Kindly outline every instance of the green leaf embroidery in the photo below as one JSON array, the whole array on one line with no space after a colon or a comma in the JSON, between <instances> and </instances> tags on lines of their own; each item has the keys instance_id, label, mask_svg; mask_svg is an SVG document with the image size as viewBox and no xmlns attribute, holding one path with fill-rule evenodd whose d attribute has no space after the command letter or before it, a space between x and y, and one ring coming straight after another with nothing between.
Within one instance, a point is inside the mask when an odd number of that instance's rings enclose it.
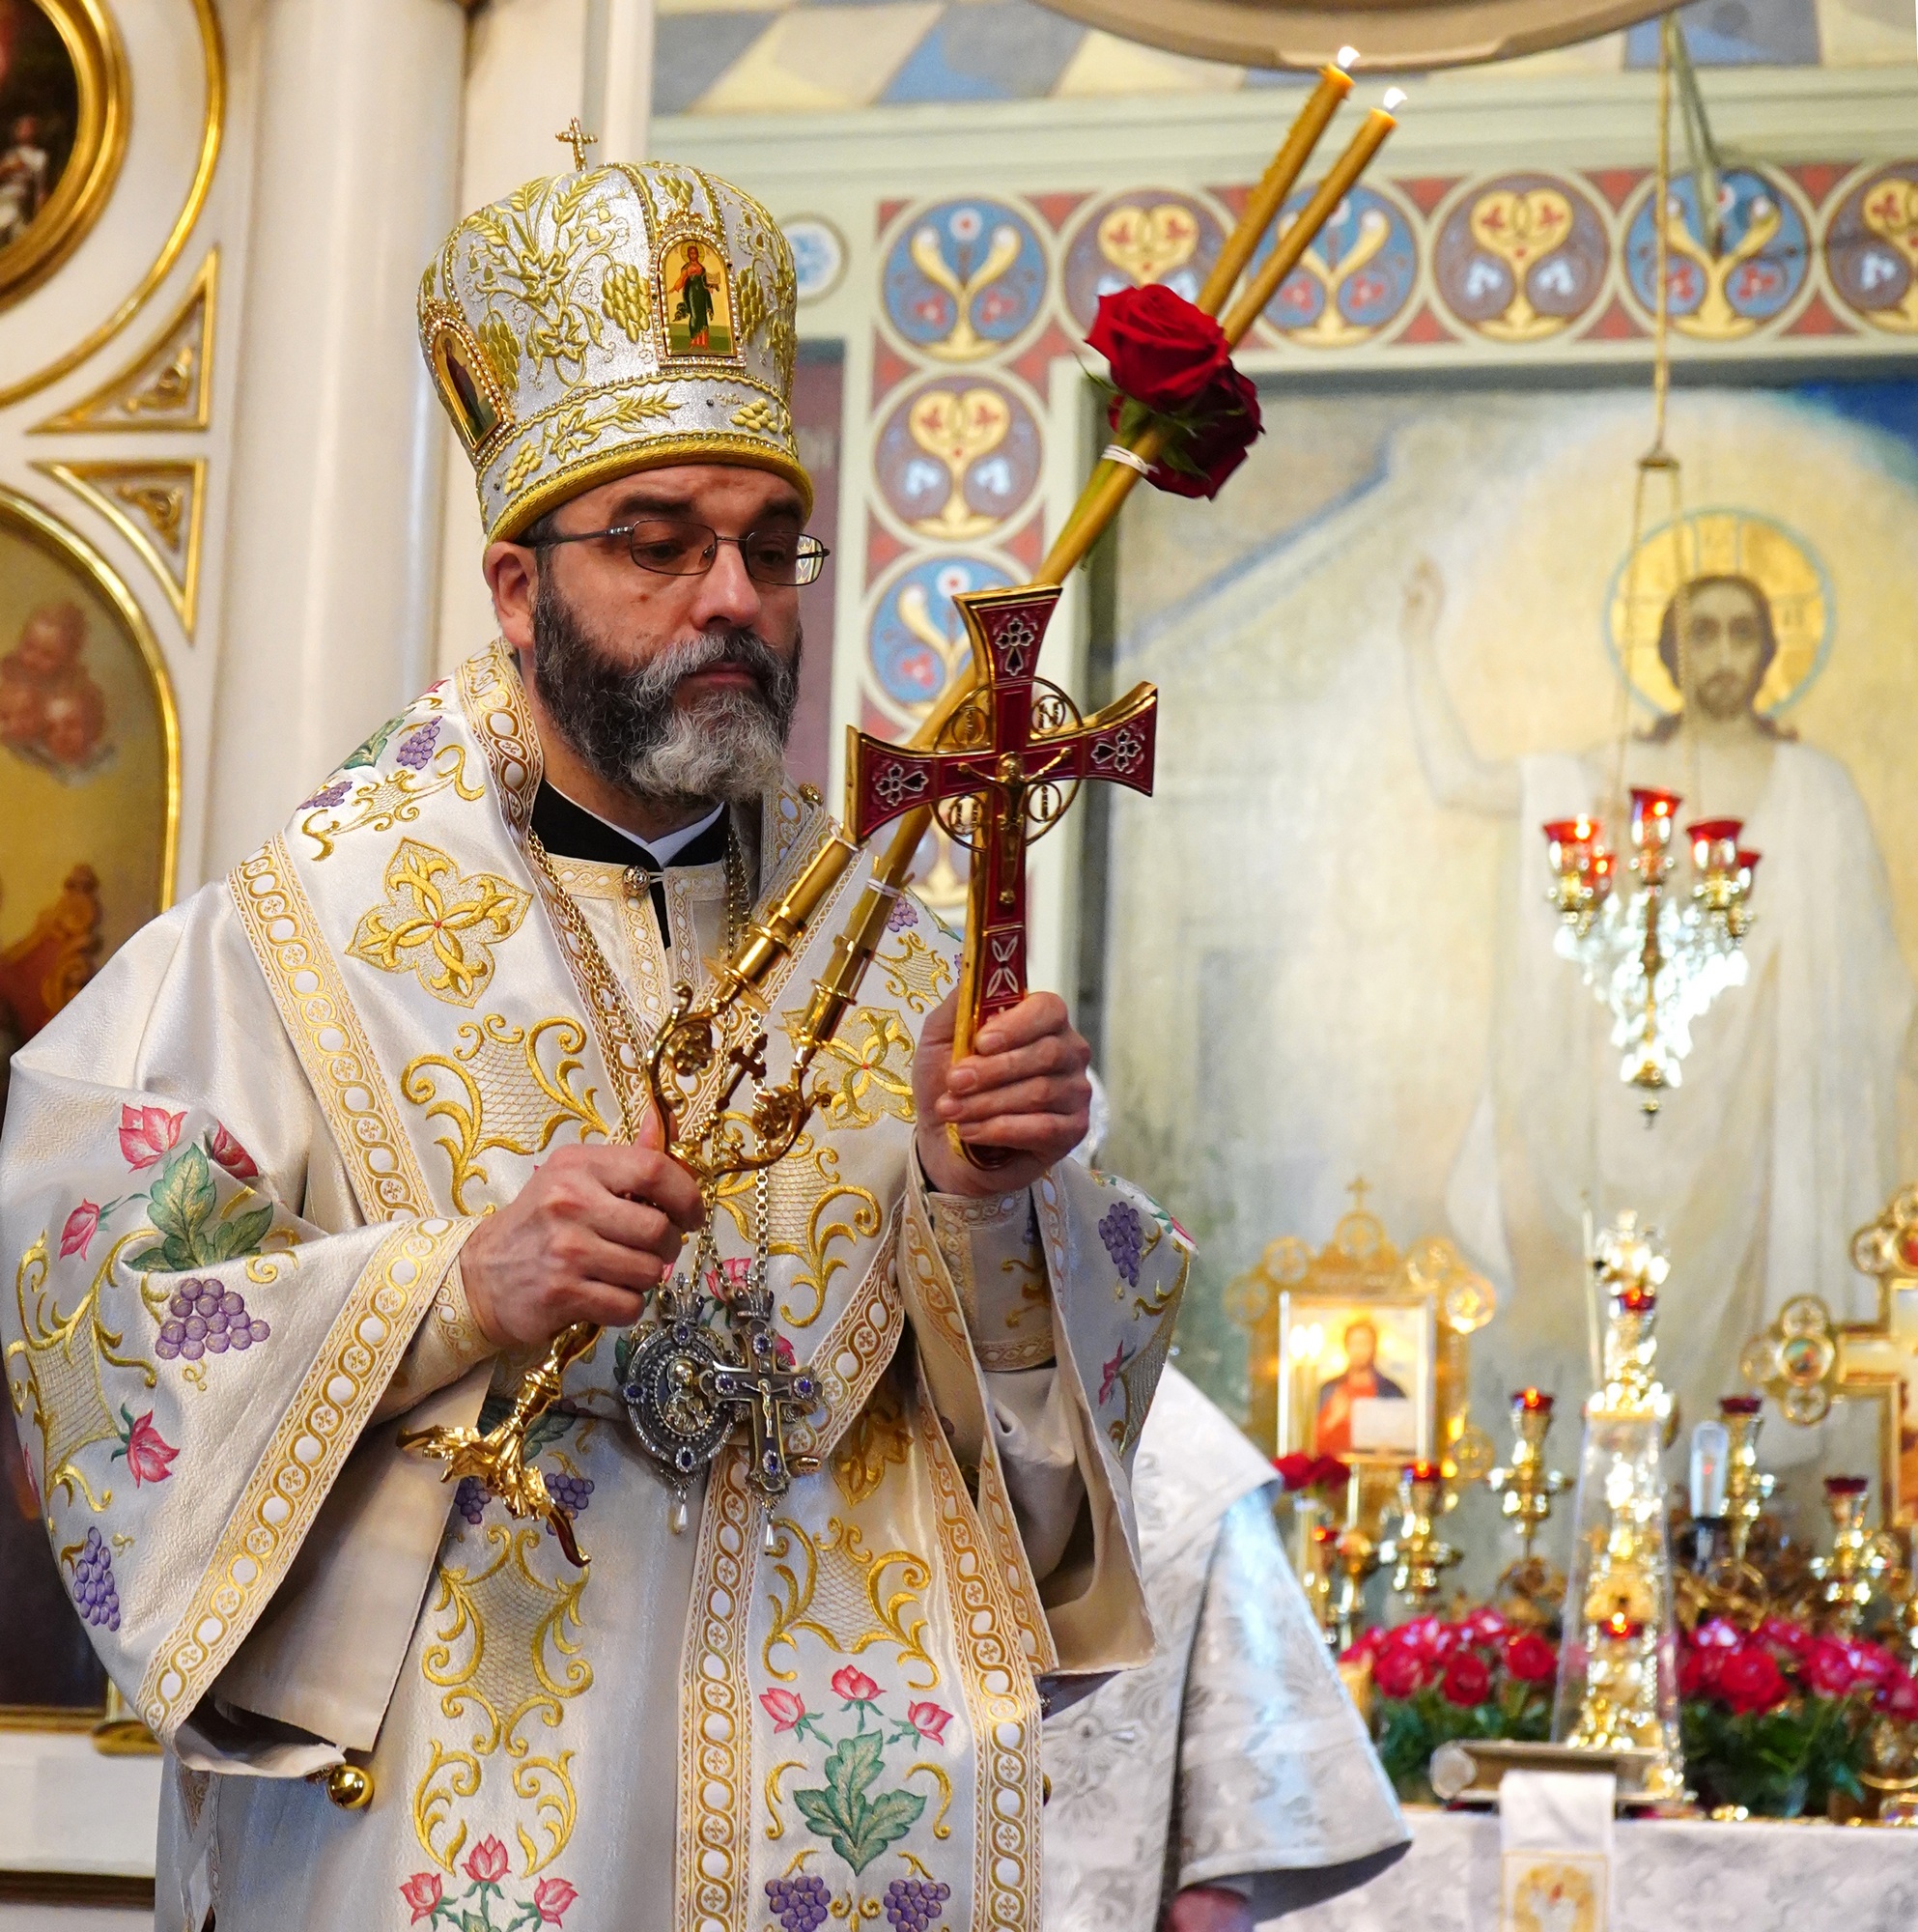
<instances>
[{"instance_id":1,"label":"green leaf embroidery","mask_svg":"<svg viewBox=\"0 0 1918 1932\"><path fill-rule=\"evenodd\" d=\"M925 1798L902 1790L886 1793L871 1801L864 1795L882 1769L884 1744L880 1732L862 1732L843 1741L825 1760L826 1789L794 1790L792 1798L813 1832L826 1838L856 1874L863 1871L889 1844L906 1833L923 1811Z\"/></svg>"},{"instance_id":2,"label":"green leaf embroidery","mask_svg":"<svg viewBox=\"0 0 1918 1932\"><path fill-rule=\"evenodd\" d=\"M200 1265L211 1265L257 1252L271 1224L274 1209L268 1206L246 1213L236 1215L202 1231L194 1242L194 1259Z\"/></svg>"},{"instance_id":3,"label":"green leaf embroidery","mask_svg":"<svg viewBox=\"0 0 1918 1932\"><path fill-rule=\"evenodd\" d=\"M217 1194L207 1156L197 1144L190 1144L170 1156L149 1194L149 1214L155 1228L165 1236L178 1237L191 1244L217 1203Z\"/></svg>"}]
</instances>

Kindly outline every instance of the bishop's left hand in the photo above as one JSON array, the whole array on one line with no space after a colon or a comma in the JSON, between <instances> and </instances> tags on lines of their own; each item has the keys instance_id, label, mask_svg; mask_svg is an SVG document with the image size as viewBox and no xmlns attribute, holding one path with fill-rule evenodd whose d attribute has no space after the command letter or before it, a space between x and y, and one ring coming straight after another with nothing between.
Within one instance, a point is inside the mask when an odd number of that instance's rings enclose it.
<instances>
[{"instance_id":1,"label":"bishop's left hand","mask_svg":"<svg viewBox=\"0 0 1918 1932\"><path fill-rule=\"evenodd\" d=\"M972 1052L956 1065L951 1061L958 995L951 995L928 1017L920 1038L913 1068L918 1158L935 1191L984 1198L1024 1189L1075 1148L1087 1132L1090 1106L1089 1045L1072 1027L1064 1003L1057 994L1030 993L1017 1007L994 1016L975 1037ZM973 1167L954 1151L945 1130L952 1124L970 1146L1006 1150L1012 1157L992 1169Z\"/></svg>"}]
</instances>

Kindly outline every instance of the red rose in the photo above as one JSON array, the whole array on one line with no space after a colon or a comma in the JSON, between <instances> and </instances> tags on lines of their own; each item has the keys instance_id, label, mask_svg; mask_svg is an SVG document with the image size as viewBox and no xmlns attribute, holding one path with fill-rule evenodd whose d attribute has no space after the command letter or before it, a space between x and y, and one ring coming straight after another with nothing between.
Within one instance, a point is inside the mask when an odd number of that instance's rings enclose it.
<instances>
[{"instance_id":1,"label":"red rose","mask_svg":"<svg viewBox=\"0 0 1918 1932\"><path fill-rule=\"evenodd\" d=\"M178 1454L178 1449L165 1443L153 1422L153 1410L135 1419L128 1418L121 1447L113 1453L115 1458L125 1455L137 1489L142 1483L163 1481L169 1476L171 1463ZM128 1412L123 1407L123 1418Z\"/></svg>"},{"instance_id":2,"label":"red rose","mask_svg":"<svg viewBox=\"0 0 1918 1932\"><path fill-rule=\"evenodd\" d=\"M1190 425L1175 432L1167 455L1151 465L1144 479L1157 489L1191 498L1212 499L1241 463L1252 442L1262 433L1262 420L1255 385L1229 364L1192 407ZM1116 397L1109 407L1109 421L1117 428L1120 403Z\"/></svg>"},{"instance_id":3,"label":"red rose","mask_svg":"<svg viewBox=\"0 0 1918 1932\"><path fill-rule=\"evenodd\" d=\"M765 1710L774 1719L776 1734L790 1731L807 1715L802 1698L790 1690L776 1687L761 1693L759 1700Z\"/></svg>"},{"instance_id":4,"label":"red rose","mask_svg":"<svg viewBox=\"0 0 1918 1932\"><path fill-rule=\"evenodd\" d=\"M1485 1702L1492 1692L1492 1676L1489 1666L1476 1651L1465 1649L1456 1653L1446 1665L1441 1683L1441 1693L1447 1701L1456 1706L1470 1708Z\"/></svg>"},{"instance_id":5,"label":"red rose","mask_svg":"<svg viewBox=\"0 0 1918 1932\"><path fill-rule=\"evenodd\" d=\"M509 1856L502 1842L494 1835L489 1834L478 1843L461 1867L469 1879L478 1884L497 1885L507 1874L509 1867Z\"/></svg>"},{"instance_id":6,"label":"red rose","mask_svg":"<svg viewBox=\"0 0 1918 1932\"><path fill-rule=\"evenodd\" d=\"M129 1166L136 1171L155 1165L177 1144L184 1113L169 1113L156 1107L138 1107L123 1104L119 1135L121 1150Z\"/></svg>"},{"instance_id":7,"label":"red rose","mask_svg":"<svg viewBox=\"0 0 1918 1932\"><path fill-rule=\"evenodd\" d=\"M1918 1681L1903 1670L1896 1670L1880 1688L1876 1697L1877 1706L1890 1715L1903 1720L1918 1719Z\"/></svg>"},{"instance_id":8,"label":"red rose","mask_svg":"<svg viewBox=\"0 0 1918 1932\"><path fill-rule=\"evenodd\" d=\"M1273 1459L1273 1466L1281 1477L1287 1492L1292 1492L1306 1488L1311 1483L1314 1459L1302 1452L1296 1452Z\"/></svg>"},{"instance_id":9,"label":"red rose","mask_svg":"<svg viewBox=\"0 0 1918 1932\"><path fill-rule=\"evenodd\" d=\"M208 1151L212 1161L240 1180L246 1181L259 1178L259 1171L256 1164L241 1144L222 1124L216 1123L209 1135Z\"/></svg>"},{"instance_id":10,"label":"red rose","mask_svg":"<svg viewBox=\"0 0 1918 1932\"><path fill-rule=\"evenodd\" d=\"M399 1888L406 1902L411 1909L411 1924L431 1917L439 1904L442 1893L441 1881L437 1873L415 1873Z\"/></svg>"},{"instance_id":11,"label":"red rose","mask_svg":"<svg viewBox=\"0 0 1918 1932\"><path fill-rule=\"evenodd\" d=\"M1767 1616L1761 1625L1757 1634L1760 1637L1790 1656L1802 1659L1809 1651L1813 1640L1808 1631L1787 1619L1776 1616Z\"/></svg>"},{"instance_id":12,"label":"red rose","mask_svg":"<svg viewBox=\"0 0 1918 1932\"><path fill-rule=\"evenodd\" d=\"M876 1682L853 1666L848 1665L836 1672L831 1680L831 1687L834 1693L851 1703L872 1703L880 1694L880 1688Z\"/></svg>"},{"instance_id":13,"label":"red rose","mask_svg":"<svg viewBox=\"0 0 1918 1932\"><path fill-rule=\"evenodd\" d=\"M1466 1617L1458 1627L1463 1639L1474 1646L1488 1648L1497 1646L1507 1635L1509 1627L1503 1616L1488 1606L1482 1606Z\"/></svg>"},{"instance_id":14,"label":"red rose","mask_svg":"<svg viewBox=\"0 0 1918 1932\"><path fill-rule=\"evenodd\" d=\"M928 1739L935 1743L944 1744L945 1727L951 1721L952 1714L932 1702L922 1701L910 1704L907 1710L907 1720L922 1739Z\"/></svg>"},{"instance_id":15,"label":"red rose","mask_svg":"<svg viewBox=\"0 0 1918 1932\"><path fill-rule=\"evenodd\" d=\"M1897 1666L1891 1654L1878 1644L1865 1639L1850 1639L1844 1646L1856 1686L1876 1688L1888 1680Z\"/></svg>"},{"instance_id":16,"label":"red rose","mask_svg":"<svg viewBox=\"0 0 1918 1932\"><path fill-rule=\"evenodd\" d=\"M578 1895L576 1889L563 1879L552 1877L542 1880L536 1887L533 1895L533 1904L542 1924L555 1925L560 1923L564 1914Z\"/></svg>"},{"instance_id":17,"label":"red rose","mask_svg":"<svg viewBox=\"0 0 1918 1932\"><path fill-rule=\"evenodd\" d=\"M1443 1656L1452 1646L1451 1634L1436 1616L1426 1615L1410 1620L1391 1633L1391 1641L1402 1645L1422 1658L1428 1659Z\"/></svg>"},{"instance_id":18,"label":"red rose","mask_svg":"<svg viewBox=\"0 0 1918 1932\"><path fill-rule=\"evenodd\" d=\"M66 1258L77 1252L85 1259L88 1245L98 1229L101 1215L101 1208L88 1200L84 1201L71 1213L63 1227L60 1249L61 1258Z\"/></svg>"},{"instance_id":19,"label":"red rose","mask_svg":"<svg viewBox=\"0 0 1918 1932\"><path fill-rule=\"evenodd\" d=\"M1678 1673L1678 1691L1681 1698L1688 1699L1711 1696L1716 1689L1718 1664L1724 1653L1686 1646L1680 1653Z\"/></svg>"},{"instance_id":20,"label":"red rose","mask_svg":"<svg viewBox=\"0 0 1918 1932\"><path fill-rule=\"evenodd\" d=\"M1229 366L1229 347L1217 321L1166 286L1155 284L1102 296L1087 343L1109 360L1112 384L1123 395L1159 413L1185 414Z\"/></svg>"},{"instance_id":21,"label":"red rose","mask_svg":"<svg viewBox=\"0 0 1918 1932\"><path fill-rule=\"evenodd\" d=\"M1791 1687L1768 1652L1756 1644L1722 1655L1715 1671L1715 1693L1735 1712L1743 1715L1770 1710L1788 1698Z\"/></svg>"},{"instance_id":22,"label":"red rose","mask_svg":"<svg viewBox=\"0 0 1918 1932\"><path fill-rule=\"evenodd\" d=\"M1376 1654L1373 1664L1373 1680L1382 1696L1401 1700L1413 1696L1427 1681L1426 1663L1408 1648L1387 1645Z\"/></svg>"},{"instance_id":23,"label":"red rose","mask_svg":"<svg viewBox=\"0 0 1918 1932\"><path fill-rule=\"evenodd\" d=\"M1312 1459L1309 1481L1312 1487L1319 1487L1344 1490L1349 1478L1349 1466L1336 1457L1318 1456Z\"/></svg>"},{"instance_id":24,"label":"red rose","mask_svg":"<svg viewBox=\"0 0 1918 1932\"><path fill-rule=\"evenodd\" d=\"M1816 1638L1806 1653L1802 1665L1802 1674L1809 1689L1830 1697L1843 1697L1856 1686L1857 1678L1847 1645L1829 1638Z\"/></svg>"},{"instance_id":25,"label":"red rose","mask_svg":"<svg viewBox=\"0 0 1918 1932\"><path fill-rule=\"evenodd\" d=\"M1376 1657L1387 1637L1387 1633L1383 1627L1373 1626L1362 1632L1355 1641L1340 1654L1340 1662L1356 1662Z\"/></svg>"},{"instance_id":26,"label":"red rose","mask_svg":"<svg viewBox=\"0 0 1918 1932\"><path fill-rule=\"evenodd\" d=\"M1555 1676L1557 1669L1557 1655L1553 1645L1537 1634L1526 1632L1511 1635L1506 1647L1505 1662L1508 1672L1514 1680L1524 1683L1541 1683Z\"/></svg>"},{"instance_id":27,"label":"red rose","mask_svg":"<svg viewBox=\"0 0 1918 1932\"><path fill-rule=\"evenodd\" d=\"M1714 1618L1700 1626L1696 1632L1693 1640L1701 1649L1730 1651L1742 1648L1746 1639L1738 1628L1725 1619Z\"/></svg>"}]
</instances>

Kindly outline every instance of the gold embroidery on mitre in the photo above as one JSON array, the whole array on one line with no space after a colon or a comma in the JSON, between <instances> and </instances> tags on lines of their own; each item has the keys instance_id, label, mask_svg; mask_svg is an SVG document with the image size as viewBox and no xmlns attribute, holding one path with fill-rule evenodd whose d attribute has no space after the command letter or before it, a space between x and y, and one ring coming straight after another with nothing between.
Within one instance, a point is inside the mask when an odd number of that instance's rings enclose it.
<instances>
[{"instance_id":1,"label":"gold embroidery on mitre","mask_svg":"<svg viewBox=\"0 0 1918 1932\"><path fill-rule=\"evenodd\" d=\"M362 914L347 953L387 972L414 972L424 989L449 1004L471 1007L494 976L492 949L519 928L532 900L530 894L491 872L463 876L451 856L410 838L402 840L382 875L389 899Z\"/></svg>"}]
</instances>

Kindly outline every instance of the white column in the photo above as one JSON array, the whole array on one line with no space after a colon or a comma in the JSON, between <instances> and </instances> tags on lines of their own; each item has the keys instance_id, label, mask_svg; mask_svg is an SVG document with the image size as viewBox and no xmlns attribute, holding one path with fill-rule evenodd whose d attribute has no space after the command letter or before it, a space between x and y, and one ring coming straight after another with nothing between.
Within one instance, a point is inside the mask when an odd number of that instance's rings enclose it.
<instances>
[{"instance_id":1,"label":"white column","mask_svg":"<svg viewBox=\"0 0 1918 1932\"><path fill-rule=\"evenodd\" d=\"M595 0L593 26L597 31L589 39L586 91L596 118L587 125L603 138L597 154L606 160L643 160L649 157L648 147L654 47L654 0Z\"/></svg>"},{"instance_id":2,"label":"white column","mask_svg":"<svg viewBox=\"0 0 1918 1932\"><path fill-rule=\"evenodd\" d=\"M415 304L419 275L456 216L465 20L457 0L269 0L263 30L248 267L234 340L240 355L222 660L219 668L207 868L212 872L248 852L352 747L431 677L445 447L439 412L417 349Z\"/></svg>"}]
</instances>

